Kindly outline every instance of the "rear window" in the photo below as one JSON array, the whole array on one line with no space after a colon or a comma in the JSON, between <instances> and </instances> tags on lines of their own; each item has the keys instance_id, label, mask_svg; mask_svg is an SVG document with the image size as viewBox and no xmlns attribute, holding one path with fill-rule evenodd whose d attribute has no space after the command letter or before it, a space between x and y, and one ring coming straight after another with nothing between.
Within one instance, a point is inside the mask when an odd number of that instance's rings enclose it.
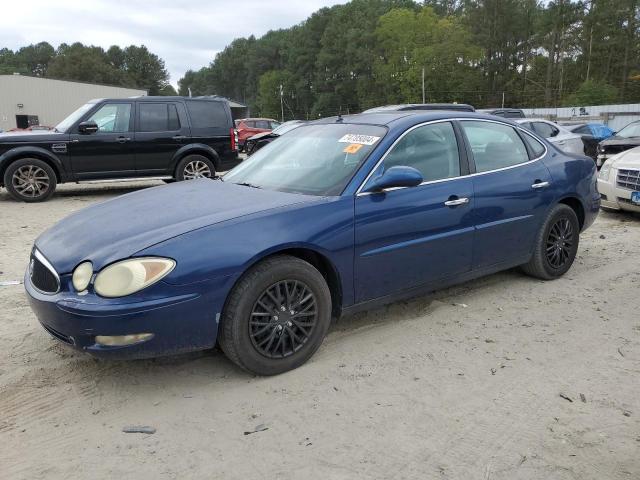
<instances>
[{"instance_id":1,"label":"rear window","mask_svg":"<svg viewBox=\"0 0 640 480\"><path fill-rule=\"evenodd\" d=\"M222 102L214 101L187 101L186 103L193 128L204 128L227 127L229 122L225 106Z\"/></svg>"}]
</instances>

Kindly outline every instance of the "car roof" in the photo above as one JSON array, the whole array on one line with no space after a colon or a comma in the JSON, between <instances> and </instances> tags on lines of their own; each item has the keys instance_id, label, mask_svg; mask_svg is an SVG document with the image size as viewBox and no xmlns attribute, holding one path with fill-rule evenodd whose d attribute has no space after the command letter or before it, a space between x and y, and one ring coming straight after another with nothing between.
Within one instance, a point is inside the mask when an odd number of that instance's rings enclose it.
<instances>
[{"instance_id":1,"label":"car roof","mask_svg":"<svg viewBox=\"0 0 640 480\"><path fill-rule=\"evenodd\" d=\"M400 123L415 124L430 121L452 119L481 119L501 122L514 125L511 120L490 115L476 112L437 110L417 110L415 111L404 111L374 112L340 116L328 117L310 122L310 124L328 124L333 123L356 124L377 125L390 127Z\"/></svg>"},{"instance_id":2,"label":"car roof","mask_svg":"<svg viewBox=\"0 0 640 480\"><path fill-rule=\"evenodd\" d=\"M401 111L424 110L430 111L433 110L438 110L471 111L471 112L476 111L474 107L470 105L461 103L426 103L424 104L415 103L411 104L407 104L387 105L371 108L361 113L372 113L392 111Z\"/></svg>"},{"instance_id":3,"label":"car roof","mask_svg":"<svg viewBox=\"0 0 640 480\"><path fill-rule=\"evenodd\" d=\"M262 120L278 122L280 121L271 118L261 117L247 117L249 118L237 119L242 122L245 121L258 121Z\"/></svg>"}]
</instances>

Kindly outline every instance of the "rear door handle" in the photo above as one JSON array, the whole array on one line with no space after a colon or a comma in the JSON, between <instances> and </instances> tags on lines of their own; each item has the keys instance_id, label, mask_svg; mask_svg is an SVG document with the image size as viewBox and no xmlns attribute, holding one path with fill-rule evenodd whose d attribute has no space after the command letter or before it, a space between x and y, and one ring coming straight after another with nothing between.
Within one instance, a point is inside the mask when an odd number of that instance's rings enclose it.
<instances>
[{"instance_id":1,"label":"rear door handle","mask_svg":"<svg viewBox=\"0 0 640 480\"><path fill-rule=\"evenodd\" d=\"M120 136L116 138L116 140L117 142L123 144L121 143L125 143L131 140L131 138L129 137Z\"/></svg>"},{"instance_id":2,"label":"rear door handle","mask_svg":"<svg viewBox=\"0 0 640 480\"><path fill-rule=\"evenodd\" d=\"M444 205L447 206L451 207L456 206L467 204L469 203L469 198L458 198L450 197L450 199L444 202Z\"/></svg>"},{"instance_id":3,"label":"rear door handle","mask_svg":"<svg viewBox=\"0 0 640 480\"><path fill-rule=\"evenodd\" d=\"M531 188L535 189L539 189L548 187L551 184L547 181L543 182L538 181L531 185Z\"/></svg>"},{"instance_id":4,"label":"rear door handle","mask_svg":"<svg viewBox=\"0 0 640 480\"><path fill-rule=\"evenodd\" d=\"M177 135L171 138L176 141L181 141L186 139L187 137L183 135Z\"/></svg>"}]
</instances>

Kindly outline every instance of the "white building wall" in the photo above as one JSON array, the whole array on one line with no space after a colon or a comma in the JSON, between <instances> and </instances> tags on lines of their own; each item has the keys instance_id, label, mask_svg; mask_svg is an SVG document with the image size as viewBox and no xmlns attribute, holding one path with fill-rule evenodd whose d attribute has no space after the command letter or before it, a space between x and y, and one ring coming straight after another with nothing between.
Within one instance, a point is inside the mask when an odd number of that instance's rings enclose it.
<instances>
[{"instance_id":1,"label":"white building wall","mask_svg":"<svg viewBox=\"0 0 640 480\"><path fill-rule=\"evenodd\" d=\"M606 124L616 132L632 121L640 120L640 104L622 104L620 105L606 105L577 107L537 108L523 109L527 117L547 118L556 121L595 122L601 122Z\"/></svg>"},{"instance_id":2,"label":"white building wall","mask_svg":"<svg viewBox=\"0 0 640 480\"><path fill-rule=\"evenodd\" d=\"M89 100L97 98L125 98L135 96L142 96L148 93L144 90L118 87L16 75L0 75L0 129L5 131L16 127L16 115L38 115L40 125L54 126L79 107Z\"/></svg>"}]
</instances>

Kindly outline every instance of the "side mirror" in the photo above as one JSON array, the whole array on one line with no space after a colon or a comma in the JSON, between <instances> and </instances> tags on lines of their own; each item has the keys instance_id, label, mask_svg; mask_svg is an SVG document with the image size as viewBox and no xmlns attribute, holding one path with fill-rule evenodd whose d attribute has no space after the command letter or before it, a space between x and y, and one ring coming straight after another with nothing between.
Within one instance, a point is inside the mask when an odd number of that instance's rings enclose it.
<instances>
[{"instance_id":1,"label":"side mirror","mask_svg":"<svg viewBox=\"0 0 640 480\"><path fill-rule=\"evenodd\" d=\"M91 121L84 121L86 122L81 122L78 126L78 130L80 134L92 134L97 132L99 128L97 124L95 122Z\"/></svg>"},{"instance_id":2,"label":"side mirror","mask_svg":"<svg viewBox=\"0 0 640 480\"><path fill-rule=\"evenodd\" d=\"M423 181L423 176L417 169L407 166L394 166L385 171L382 175L373 180L370 185L366 189L367 192L374 192L381 191L392 188L403 187L412 187L420 185Z\"/></svg>"}]
</instances>

